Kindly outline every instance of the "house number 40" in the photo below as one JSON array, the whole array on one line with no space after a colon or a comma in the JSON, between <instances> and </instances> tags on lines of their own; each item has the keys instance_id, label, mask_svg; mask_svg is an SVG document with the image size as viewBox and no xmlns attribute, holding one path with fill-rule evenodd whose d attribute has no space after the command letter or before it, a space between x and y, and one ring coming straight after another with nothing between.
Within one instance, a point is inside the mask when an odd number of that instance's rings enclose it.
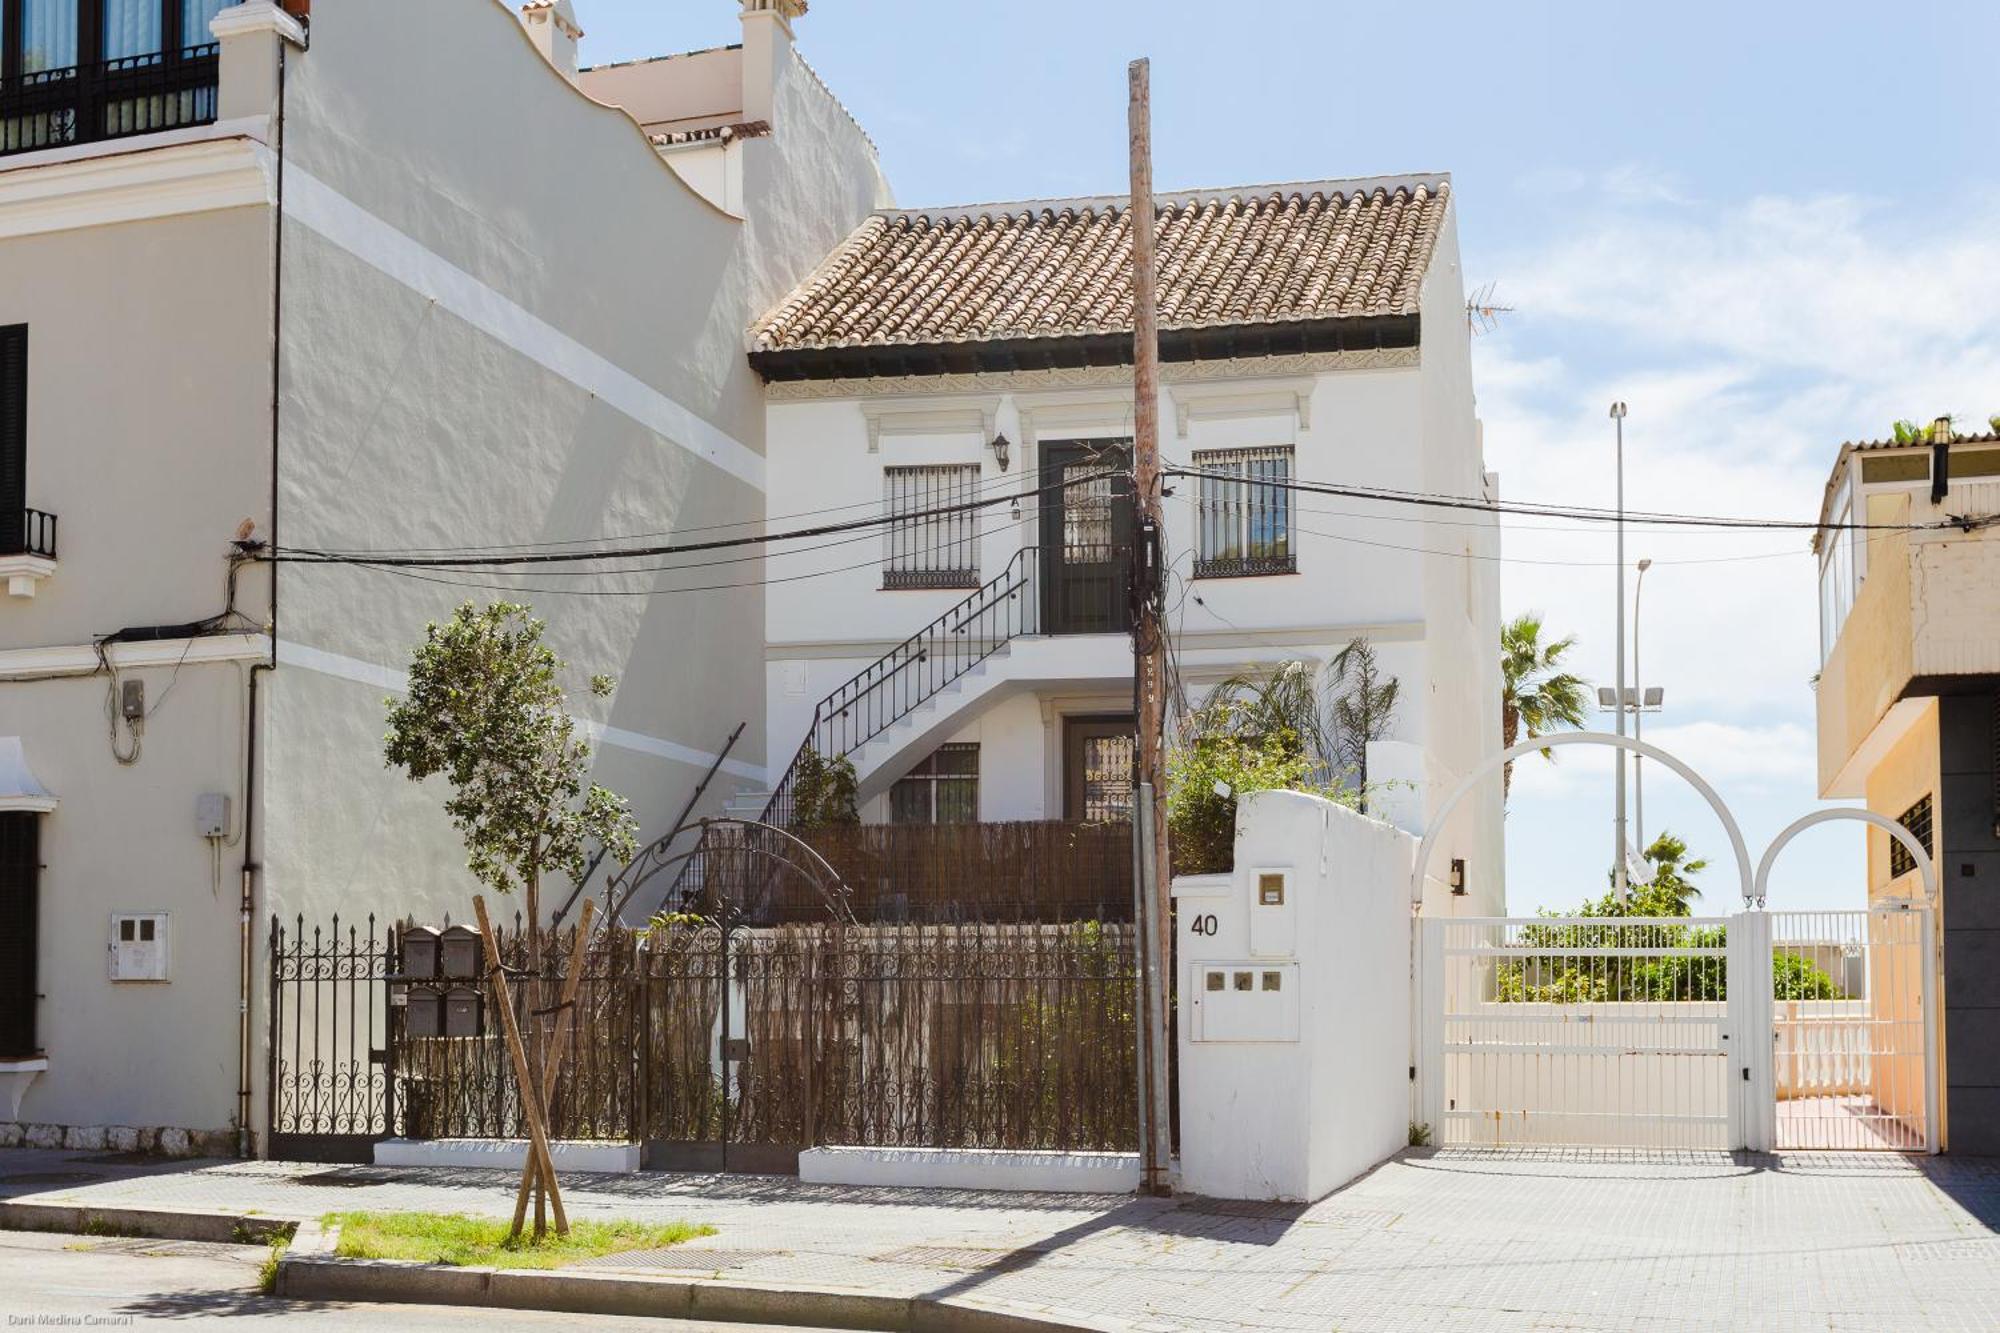
<instances>
[{"instance_id":1,"label":"house number 40","mask_svg":"<svg viewBox=\"0 0 2000 1333\"><path fill-rule=\"evenodd\" d=\"M1212 936L1216 934L1218 928L1217 917L1213 914L1199 914L1194 917L1191 924L1192 933L1198 936Z\"/></svg>"}]
</instances>

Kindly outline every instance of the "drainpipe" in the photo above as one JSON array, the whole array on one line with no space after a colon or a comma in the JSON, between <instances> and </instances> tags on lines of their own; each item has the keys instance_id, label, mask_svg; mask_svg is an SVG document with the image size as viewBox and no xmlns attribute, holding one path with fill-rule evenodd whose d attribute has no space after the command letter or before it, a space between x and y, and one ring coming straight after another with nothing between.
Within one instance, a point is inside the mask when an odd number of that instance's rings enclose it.
<instances>
[{"instance_id":1,"label":"drainpipe","mask_svg":"<svg viewBox=\"0 0 2000 1333\"><path fill-rule=\"evenodd\" d=\"M256 876L261 868L255 857L255 812L259 795L256 783L258 724L258 687L260 674L274 670L274 663L264 662L250 666L248 685L248 719L245 768L243 826L244 856L240 875L238 1040L239 1072L237 1095L237 1147L239 1158L253 1156L254 1139L251 1128L253 1051L251 1014Z\"/></svg>"},{"instance_id":2,"label":"drainpipe","mask_svg":"<svg viewBox=\"0 0 2000 1333\"><path fill-rule=\"evenodd\" d=\"M259 676L277 668L278 600L278 564L274 558L269 563L267 634L271 642L271 659L249 668L243 823L243 859L240 873L237 1122L238 1157L253 1156L254 1138L252 1129L253 1071L252 1014L254 959L255 886L262 867L256 856L255 811L262 792L257 780ZM275 186L273 237L268 525L266 551L276 555L279 490L278 472L281 414L282 298L284 232L286 79L288 68L288 42L278 39L277 100L274 128ZM303 21L305 5L286 5L287 10Z\"/></svg>"}]
</instances>

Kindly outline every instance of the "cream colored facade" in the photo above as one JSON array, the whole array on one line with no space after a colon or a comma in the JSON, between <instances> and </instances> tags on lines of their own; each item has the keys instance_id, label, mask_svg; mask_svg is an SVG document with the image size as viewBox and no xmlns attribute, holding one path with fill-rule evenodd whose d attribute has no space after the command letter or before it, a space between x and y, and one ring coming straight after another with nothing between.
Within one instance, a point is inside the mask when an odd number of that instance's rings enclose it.
<instances>
[{"instance_id":1,"label":"cream colored facade","mask_svg":"<svg viewBox=\"0 0 2000 1333\"><path fill-rule=\"evenodd\" d=\"M1860 800L1874 813L1906 823L1929 846L1938 875L1939 969L1943 1027L1940 1066L1944 1142L1953 1152L2000 1152L2000 837L2000 519L2000 435L1953 438L1948 446L1876 444L1843 448L1830 480L1815 548L1820 557L1823 665L1817 689L1820 795ZM1881 829L1867 832L1867 889L1871 903L1922 896L1915 868L1892 859L1890 838ZM1876 1090L1889 1106L1914 1096L1908 1089Z\"/></svg>"},{"instance_id":2,"label":"cream colored facade","mask_svg":"<svg viewBox=\"0 0 2000 1333\"><path fill-rule=\"evenodd\" d=\"M513 596L532 603L566 660L621 681L583 720L598 738L596 779L629 797L646 836L661 833L738 721L750 724L709 795L763 785L763 713L760 592L569 596L570 579L451 575L442 584L351 565L300 565L240 564L224 623L233 538L347 552L567 541L761 520L765 505L764 400L742 349L746 324L888 194L871 143L792 48L799 4L746 3L743 44L702 59L696 86L660 95L769 128L730 145L733 197L707 198L598 76L573 69L573 49L497 0L343 0L318 6L309 30L267 0L247 0L217 17L221 75L216 124L0 158L0 324L30 325L28 504L61 518L56 567L0 563L19 595L0 599L0 737L13 737L57 808L42 816L36 1058L0 1063L0 1141L110 1142L233 1150L266 1122L266 921L467 916L474 885L435 792L382 767L384 703L425 624L467 597ZM166 912L172 939L166 980L136 983L108 977L111 916ZM145 688L138 757L128 726L106 735L126 681ZM212 839L196 828L198 797L228 797L228 827ZM667 61L624 76L633 97L692 68ZM183 628L106 648L104 673L95 642L120 626ZM249 998L250 1084L243 1085L238 997ZM585 580L652 594L674 579ZM728 571L754 586L757 561ZM239 965L248 912L251 970Z\"/></svg>"}]
</instances>

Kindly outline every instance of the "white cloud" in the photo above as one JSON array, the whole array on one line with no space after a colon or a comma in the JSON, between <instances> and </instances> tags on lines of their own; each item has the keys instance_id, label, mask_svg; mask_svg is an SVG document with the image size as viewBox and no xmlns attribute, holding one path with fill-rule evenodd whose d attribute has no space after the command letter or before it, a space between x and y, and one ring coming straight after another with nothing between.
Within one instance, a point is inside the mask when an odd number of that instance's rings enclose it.
<instances>
[{"instance_id":1,"label":"white cloud","mask_svg":"<svg viewBox=\"0 0 2000 1333\"><path fill-rule=\"evenodd\" d=\"M1632 172L1566 196L1566 226L1532 247L1482 264L1517 311L1474 345L1487 452L1507 498L1608 506L1614 500L1611 400L1626 400L1626 495L1629 508L1813 520L1840 441L1885 435L1894 419L1952 412L1981 423L2000 408L2000 237L1977 206L1943 211L1841 197L1756 199L1722 206L1685 202L1676 186ZM1668 707L1646 731L1735 797L1780 814L1816 805L1812 676L1817 669L1816 570L1803 531L1730 532L1628 525L1626 562L1649 556L1641 631L1643 683L1665 687ZM1613 678L1614 540L1609 527L1527 518L1506 524L1505 555L1557 564L1507 564L1503 574L1507 612L1540 609L1552 634L1577 633L1576 665L1595 685ZM1609 808L1610 756L1569 749L1554 766L1533 758L1517 764L1509 841L1542 859ZM1516 852L1510 859L1526 881L1538 871Z\"/></svg>"}]
</instances>

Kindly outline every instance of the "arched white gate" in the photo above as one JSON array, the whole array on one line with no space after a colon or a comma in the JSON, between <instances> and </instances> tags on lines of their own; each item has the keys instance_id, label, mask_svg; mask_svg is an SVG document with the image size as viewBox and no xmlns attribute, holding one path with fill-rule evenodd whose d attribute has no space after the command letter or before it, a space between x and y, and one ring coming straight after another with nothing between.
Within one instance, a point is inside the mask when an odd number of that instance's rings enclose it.
<instances>
[{"instance_id":1,"label":"arched white gate","mask_svg":"<svg viewBox=\"0 0 2000 1333\"><path fill-rule=\"evenodd\" d=\"M1494 767L1546 746L1601 745L1642 754L1680 773L1710 802L1730 839L1745 909L1729 916L1424 919L1417 934L1419 1009L1415 1118L1443 1145L1549 1144L1657 1148L1776 1148L1937 1150L1934 932L1929 859L1920 843L1898 824L1864 811L1826 810L1805 817L1776 838L1754 874L1740 830L1719 795L1683 762L1651 745L1598 733L1576 733L1517 744L1463 780L1432 820L1412 875L1418 904L1437 833L1454 806ZM1765 912L1764 890L1774 859L1799 831L1830 819L1859 819L1888 829L1923 871L1927 901L1852 912Z\"/></svg>"}]
</instances>

